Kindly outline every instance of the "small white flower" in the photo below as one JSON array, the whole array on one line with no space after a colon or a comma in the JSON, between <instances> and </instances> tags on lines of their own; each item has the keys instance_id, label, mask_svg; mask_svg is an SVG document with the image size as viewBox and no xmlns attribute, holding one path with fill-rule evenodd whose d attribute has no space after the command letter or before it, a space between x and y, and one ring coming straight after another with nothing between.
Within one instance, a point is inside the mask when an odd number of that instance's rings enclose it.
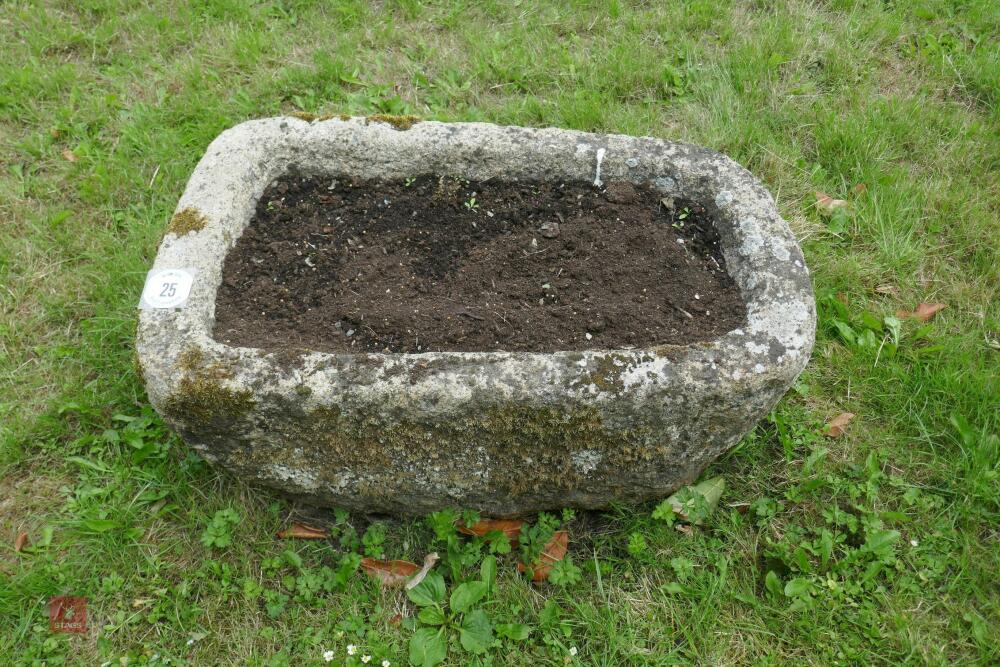
<instances>
[{"instance_id":1,"label":"small white flower","mask_svg":"<svg viewBox=\"0 0 1000 667\"><path fill-rule=\"evenodd\" d=\"M196 641L192 638L190 639L188 639L186 643L187 646L192 646L195 642Z\"/></svg>"},{"instance_id":2,"label":"small white flower","mask_svg":"<svg viewBox=\"0 0 1000 667\"><path fill-rule=\"evenodd\" d=\"M357 650L356 646L352 644L349 644L346 649L348 654L352 656L356 654Z\"/></svg>"},{"instance_id":3,"label":"small white flower","mask_svg":"<svg viewBox=\"0 0 1000 667\"><path fill-rule=\"evenodd\" d=\"M371 661L371 656L369 655L364 655L360 658L363 663L367 663Z\"/></svg>"},{"instance_id":4,"label":"small white flower","mask_svg":"<svg viewBox=\"0 0 1000 667\"><path fill-rule=\"evenodd\" d=\"M384 659L381 663L381 667L391 667L391 663L388 659Z\"/></svg>"},{"instance_id":5,"label":"small white flower","mask_svg":"<svg viewBox=\"0 0 1000 667\"><path fill-rule=\"evenodd\" d=\"M569 654L572 656L576 656L578 652L577 648L575 646L571 646L569 650Z\"/></svg>"},{"instance_id":6,"label":"small white flower","mask_svg":"<svg viewBox=\"0 0 1000 667\"><path fill-rule=\"evenodd\" d=\"M323 652L322 656L324 661L328 663L333 661L334 657L334 650L328 650Z\"/></svg>"},{"instance_id":7,"label":"small white flower","mask_svg":"<svg viewBox=\"0 0 1000 667\"><path fill-rule=\"evenodd\" d=\"M919 541L915 539L911 539L910 542L911 546L915 547L919 546Z\"/></svg>"}]
</instances>

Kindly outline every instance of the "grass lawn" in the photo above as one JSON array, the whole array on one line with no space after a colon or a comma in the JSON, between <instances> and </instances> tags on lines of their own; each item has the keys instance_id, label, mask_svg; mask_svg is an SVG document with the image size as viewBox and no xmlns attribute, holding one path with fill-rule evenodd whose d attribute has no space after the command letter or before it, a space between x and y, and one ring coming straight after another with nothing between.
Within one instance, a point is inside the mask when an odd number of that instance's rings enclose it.
<instances>
[{"instance_id":1,"label":"grass lawn","mask_svg":"<svg viewBox=\"0 0 1000 667\"><path fill-rule=\"evenodd\" d=\"M134 307L161 234L191 170L216 134L246 119L288 113L411 113L424 117L651 135L701 144L730 154L765 181L803 245L821 310L817 345L809 368L771 416L707 473L728 480L721 504L705 524L685 533L654 516L655 504L578 514L568 523L579 580L532 586L501 553L496 587L478 604L498 628L495 645L474 659L450 629L449 665L996 664L1000 661L1000 387L1000 274L1000 4L993 0L623 1L213 0L128 2L124 0L9 1L0 13L0 664L323 665L323 651L333 649L335 662L407 665L416 612L406 596L351 571L350 550L420 561L429 550L447 550L442 520L375 523L340 515L331 542L278 540L296 508L210 468L165 429L148 407L133 365ZM47 600L60 593L88 597L89 631L81 635L49 633ZM457 579L480 576L479 543L451 541ZM817 190L850 201L852 214L824 218L815 207ZM922 302L948 306L927 323L893 317ZM843 411L857 414L841 438L824 437L824 424ZM30 536L26 549L13 546L21 531Z\"/></svg>"}]
</instances>

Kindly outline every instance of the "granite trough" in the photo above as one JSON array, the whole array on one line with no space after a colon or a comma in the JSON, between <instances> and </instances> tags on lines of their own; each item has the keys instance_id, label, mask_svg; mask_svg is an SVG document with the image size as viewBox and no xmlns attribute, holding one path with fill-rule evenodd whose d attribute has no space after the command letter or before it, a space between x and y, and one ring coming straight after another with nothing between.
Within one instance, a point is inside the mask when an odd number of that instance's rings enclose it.
<instances>
[{"instance_id":1,"label":"granite trough","mask_svg":"<svg viewBox=\"0 0 1000 667\"><path fill-rule=\"evenodd\" d=\"M745 169L716 151L652 138L465 123L418 122L413 118L281 117L247 122L224 132L212 143L192 175L164 237L143 293L137 338L138 361L151 402L168 423L205 458L247 479L319 504L369 513L420 514L446 507L471 508L493 516L509 516L566 506L590 508L661 497L694 480L706 466L739 441L776 403L806 365L814 341L815 307L809 276L799 246L765 188ZM627 181L653 184L667 196L681 196L702 203L716 219L726 265L747 304L747 325L708 342L679 346L541 353L453 352L406 354L330 354L300 348L278 352L228 346L213 339L214 310L224 259L245 228L266 185L292 166L302 172L370 178L397 178L430 173L477 179Z\"/></svg>"}]
</instances>

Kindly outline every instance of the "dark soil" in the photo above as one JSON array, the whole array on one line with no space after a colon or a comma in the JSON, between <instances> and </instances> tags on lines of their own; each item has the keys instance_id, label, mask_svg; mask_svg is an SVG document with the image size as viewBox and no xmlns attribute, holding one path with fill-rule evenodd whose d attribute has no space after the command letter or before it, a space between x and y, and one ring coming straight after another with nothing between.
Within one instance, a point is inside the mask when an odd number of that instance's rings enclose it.
<instances>
[{"instance_id":1,"label":"dark soil","mask_svg":"<svg viewBox=\"0 0 1000 667\"><path fill-rule=\"evenodd\" d=\"M600 189L586 183L470 182L427 175L404 181L355 181L288 174L267 187L253 219L225 261L223 283L217 295L215 338L228 344L269 349L306 348L333 352L538 351L609 349L670 343L681 344L710 339L745 324L745 304L724 266L715 230L704 209L695 202L665 199L652 188L617 182Z\"/></svg>"}]
</instances>

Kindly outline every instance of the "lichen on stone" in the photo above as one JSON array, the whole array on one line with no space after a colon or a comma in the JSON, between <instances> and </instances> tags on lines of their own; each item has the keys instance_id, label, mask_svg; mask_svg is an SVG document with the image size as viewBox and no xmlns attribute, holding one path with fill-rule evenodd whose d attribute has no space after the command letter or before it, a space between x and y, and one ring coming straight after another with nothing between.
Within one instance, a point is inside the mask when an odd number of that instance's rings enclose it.
<instances>
[{"instance_id":1,"label":"lichen on stone","mask_svg":"<svg viewBox=\"0 0 1000 667\"><path fill-rule=\"evenodd\" d=\"M609 353L595 358L589 368L593 366L592 370L582 375L579 384L596 386L599 390L607 392L618 392L625 388L621 375L635 366L636 362L633 356L619 353Z\"/></svg>"},{"instance_id":2,"label":"lichen on stone","mask_svg":"<svg viewBox=\"0 0 1000 667\"><path fill-rule=\"evenodd\" d=\"M419 117L412 115L373 114L366 117L366 123L377 122L390 124L397 129L403 131L408 130L421 121Z\"/></svg>"},{"instance_id":3,"label":"lichen on stone","mask_svg":"<svg viewBox=\"0 0 1000 667\"><path fill-rule=\"evenodd\" d=\"M192 232L197 232L202 230L208 222L207 218L197 210L191 207L187 207L176 213L172 217L168 225L167 233L172 233L178 236L182 236Z\"/></svg>"}]
</instances>

